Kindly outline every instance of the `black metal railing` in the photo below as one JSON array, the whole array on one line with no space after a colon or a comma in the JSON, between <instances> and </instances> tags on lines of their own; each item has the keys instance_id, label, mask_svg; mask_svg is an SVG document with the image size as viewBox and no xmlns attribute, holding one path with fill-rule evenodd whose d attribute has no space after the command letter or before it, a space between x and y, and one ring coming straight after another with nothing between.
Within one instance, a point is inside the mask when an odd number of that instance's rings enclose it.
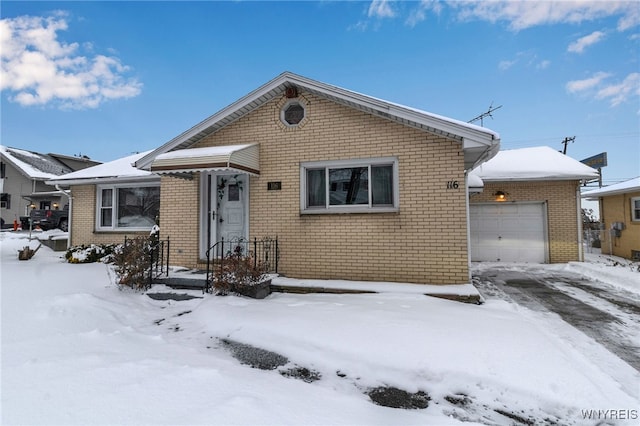
<instances>
[{"instance_id":1,"label":"black metal railing","mask_svg":"<svg viewBox=\"0 0 640 426\"><path fill-rule=\"evenodd\" d=\"M125 235L123 247L124 252L131 250L137 250L140 254L144 253L145 261L147 265L144 269L147 271L139 274L141 281L147 281L148 288L152 286L153 280L163 275L168 277L169 273L169 264L170 242L169 236L166 240L162 240L151 238L147 239L142 237L133 238L127 238Z\"/></svg>"},{"instance_id":2,"label":"black metal railing","mask_svg":"<svg viewBox=\"0 0 640 426\"><path fill-rule=\"evenodd\" d=\"M150 284L152 284L153 280L163 275L168 277L169 273L169 264L170 242L169 236L167 236L166 240L159 240L150 244L150 263L149 276Z\"/></svg>"},{"instance_id":3,"label":"black metal railing","mask_svg":"<svg viewBox=\"0 0 640 426\"><path fill-rule=\"evenodd\" d=\"M277 238L265 237L261 239L254 238L253 240L241 239L221 240L217 242L207 250L206 255L207 260L206 279L206 290L210 291L216 275L221 275L225 272L225 267L232 263L238 264L239 259L243 260L242 264L254 270L264 274L273 273L278 273L279 250Z\"/></svg>"}]
</instances>

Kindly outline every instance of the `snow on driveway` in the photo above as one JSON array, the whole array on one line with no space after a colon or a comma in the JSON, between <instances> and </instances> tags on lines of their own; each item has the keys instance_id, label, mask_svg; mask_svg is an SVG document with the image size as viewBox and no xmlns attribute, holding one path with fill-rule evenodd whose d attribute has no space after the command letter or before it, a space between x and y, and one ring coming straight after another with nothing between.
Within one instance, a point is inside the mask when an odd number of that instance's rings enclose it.
<instances>
[{"instance_id":1,"label":"snow on driveway","mask_svg":"<svg viewBox=\"0 0 640 426\"><path fill-rule=\"evenodd\" d=\"M485 298L507 300L533 310L558 316L563 321L585 334L632 366L636 371L640 373L640 264L604 255L588 255L588 262L582 263L574 262L568 265L552 265L481 263L474 265L474 283Z\"/></svg>"},{"instance_id":2,"label":"snow on driveway","mask_svg":"<svg viewBox=\"0 0 640 426\"><path fill-rule=\"evenodd\" d=\"M68 264L48 248L42 247L31 261L17 261L17 250L29 242L17 234L3 232L0 236L2 347L1 424L74 425L276 424L280 425L323 424L486 424L509 425L519 421L547 424L636 424L639 415L638 374L633 368L572 327L559 327L557 318L502 300L489 300L483 305L470 305L408 293L354 294L274 294L260 301L232 296L220 297L193 292L198 298L181 301L152 299L145 294L119 290L110 267L103 264ZM288 368L300 366L318 373L321 379L310 383L285 377L281 372L257 370L241 364L223 347L223 338L282 354L290 361ZM365 392L379 386L393 386L411 392L424 392L431 398L426 409L404 410L374 405Z\"/></svg>"}]
</instances>

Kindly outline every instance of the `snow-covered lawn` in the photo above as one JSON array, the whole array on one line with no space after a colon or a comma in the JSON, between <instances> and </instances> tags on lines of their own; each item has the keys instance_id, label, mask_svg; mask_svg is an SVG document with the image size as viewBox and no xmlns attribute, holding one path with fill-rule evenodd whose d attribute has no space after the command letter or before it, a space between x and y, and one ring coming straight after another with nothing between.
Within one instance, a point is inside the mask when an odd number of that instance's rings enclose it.
<instances>
[{"instance_id":1,"label":"snow-covered lawn","mask_svg":"<svg viewBox=\"0 0 640 426\"><path fill-rule=\"evenodd\" d=\"M102 264L68 264L56 253L43 246L31 261L18 261L17 250L28 244L35 248L37 242L19 238L25 235L0 233L2 331L2 424L89 425L294 424L391 424L518 424L509 414L541 424L598 424L597 419L585 420L584 415L599 416L627 417L605 424L636 424L640 404L638 372L576 330L557 326L559 320L500 300L489 300L483 305L464 304L405 292L358 295L308 295L274 294L261 301L230 296L223 297L187 292L198 297L187 301L153 300L144 294L119 290L110 266ZM220 341L223 337L279 353L290 360L284 368L305 367L322 375L320 380L309 383L240 364ZM365 392L382 385L427 393L431 399L427 409L406 410L375 406ZM603 273L612 266L592 263L593 269ZM607 369L597 365L605 357ZM620 374L607 374L613 366Z\"/></svg>"}]
</instances>

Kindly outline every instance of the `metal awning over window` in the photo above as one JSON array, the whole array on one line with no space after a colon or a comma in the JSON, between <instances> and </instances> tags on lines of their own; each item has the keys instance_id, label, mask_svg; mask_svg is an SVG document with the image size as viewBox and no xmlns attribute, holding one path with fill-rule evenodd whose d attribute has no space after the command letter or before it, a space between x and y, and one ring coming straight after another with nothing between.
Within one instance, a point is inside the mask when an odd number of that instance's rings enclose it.
<instances>
[{"instance_id":1,"label":"metal awning over window","mask_svg":"<svg viewBox=\"0 0 640 426\"><path fill-rule=\"evenodd\" d=\"M256 175L260 175L259 164L259 144L246 144L244 145L234 145L177 150L158 155L151 165L151 171L155 173L180 173L202 171L223 171L228 170L242 172Z\"/></svg>"}]
</instances>

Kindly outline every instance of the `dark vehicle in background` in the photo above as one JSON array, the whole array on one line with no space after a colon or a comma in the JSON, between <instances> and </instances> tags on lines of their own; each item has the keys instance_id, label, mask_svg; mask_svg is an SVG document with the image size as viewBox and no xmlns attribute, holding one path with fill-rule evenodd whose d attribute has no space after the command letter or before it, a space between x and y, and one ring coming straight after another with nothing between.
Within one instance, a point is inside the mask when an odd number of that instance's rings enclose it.
<instances>
[{"instance_id":1,"label":"dark vehicle in background","mask_svg":"<svg viewBox=\"0 0 640 426\"><path fill-rule=\"evenodd\" d=\"M45 209L47 210L37 209L31 210L30 215L31 223L34 228L38 226L43 230L47 230L57 228L64 232L68 232L68 204L61 210L57 210Z\"/></svg>"}]
</instances>

